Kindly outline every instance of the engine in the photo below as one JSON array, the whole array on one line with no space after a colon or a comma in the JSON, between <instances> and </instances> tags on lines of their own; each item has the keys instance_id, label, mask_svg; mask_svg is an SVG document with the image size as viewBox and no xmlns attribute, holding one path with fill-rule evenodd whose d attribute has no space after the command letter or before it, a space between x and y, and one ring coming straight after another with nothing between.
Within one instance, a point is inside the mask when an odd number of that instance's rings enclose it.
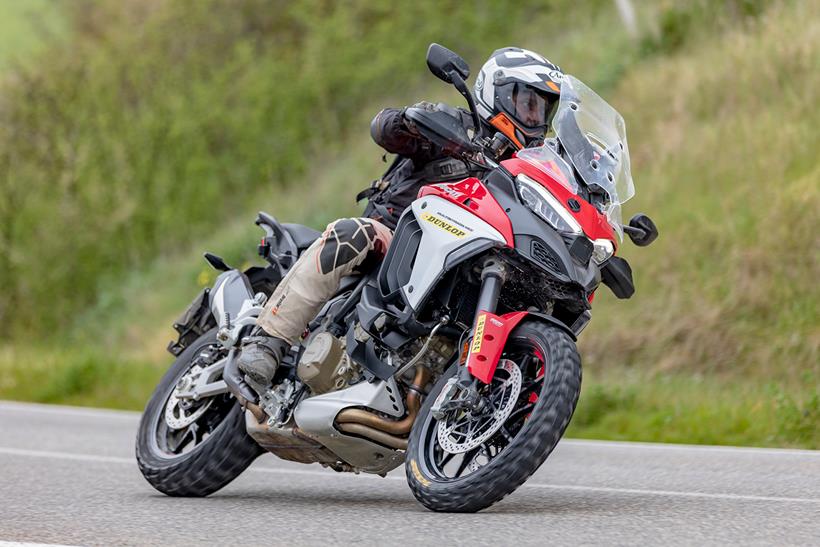
<instances>
[{"instance_id":1,"label":"engine","mask_svg":"<svg viewBox=\"0 0 820 547\"><path fill-rule=\"evenodd\" d=\"M327 332L320 332L312 337L308 342L297 368L297 375L310 389L313 394L319 394L342 389L360 376L361 372L359 366L351 361L345 350L345 343Z\"/></svg>"}]
</instances>

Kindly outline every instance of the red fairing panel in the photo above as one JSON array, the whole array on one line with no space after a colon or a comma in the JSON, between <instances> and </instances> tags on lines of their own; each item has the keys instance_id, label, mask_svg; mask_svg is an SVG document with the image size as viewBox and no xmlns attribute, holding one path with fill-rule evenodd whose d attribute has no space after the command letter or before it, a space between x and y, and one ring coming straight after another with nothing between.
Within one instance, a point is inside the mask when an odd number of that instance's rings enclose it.
<instances>
[{"instance_id":1,"label":"red fairing panel","mask_svg":"<svg viewBox=\"0 0 820 547\"><path fill-rule=\"evenodd\" d=\"M498 316L483 310L479 315L476 321L475 331L466 363L469 372L476 378L484 383L489 384L493 376L509 334L529 312L513 312Z\"/></svg>"},{"instance_id":2,"label":"red fairing panel","mask_svg":"<svg viewBox=\"0 0 820 547\"><path fill-rule=\"evenodd\" d=\"M554 195L578 221L587 237L593 240L598 239L610 239L617 249L618 243L613 230L604 214L600 213L595 207L581 197L573 193L562 184L526 161L516 158L500 162L514 177L522 173L540 183ZM580 205L580 209L577 213L570 209L566 202L573 197Z\"/></svg>"},{"instance_id":3,"label":"red fairing panel","mask_svg":"<svg viewBox=\"0 0 820 547\"><path fill-rule=\"evenodd\" d=\"M501 233L509 247L514 247L514 240L511 222L504 210L481 181L477 178L471 177L458 182L434 184L423 186L417 197L432 195L443 198L474 214L489 224Z\"/></svg>"}]
</instances>

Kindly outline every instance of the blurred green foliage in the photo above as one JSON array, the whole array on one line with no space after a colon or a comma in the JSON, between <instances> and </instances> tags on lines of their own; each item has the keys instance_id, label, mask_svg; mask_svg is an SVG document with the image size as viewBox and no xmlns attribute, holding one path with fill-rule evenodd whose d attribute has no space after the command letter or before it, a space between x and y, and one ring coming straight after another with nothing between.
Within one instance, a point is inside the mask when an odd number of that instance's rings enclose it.
<instances>
[{"instance_id":1,"label":"blurred green foliage","mask_svg":"<svg viewBox=\"0 0 820 547\"><path fill-rule=\"evenodd\" d=\"M804 394L796 394L776 386L771 387L774 396L777 427L781 439L793 442L798 442L807 446L820 447L820 379L806 371L803 380L809 388ZM812 392L810 386L816 386Z\"/></svg>"},{"instance_id":2,"label":"blurred green foliage","mask_svg":"<svg viewBox=\"0 0 820 547\"><path fill-rule=\"evenodd\" d=\"M820 271L819 109L820 23L809 0L636 1L641 35L633 39L623 30L610 0L585 3L419 2L400 8L385 2L311 2L125 0L67 3L71 39L10 72L0 83L0 284L0 329L12 342L0 347L0 397L140 409L166 365L170 323L211 273L200 260L203 249L214 250L236 265L254 259L253 212L263 208L286 220L319 226L333 218L358 212L352 196L384 167L367 133L367 122L380 107L423 100L461 100L426 72L424 50L436 40L464 54L475 71L492 48L513 44L539 51L588 83L623 113L627 123L637 194L624 215L643 210L657 220L662 236L648 249L621 246L635 273L637 293L630 301L618 301L603 288L596 297L593 321L580 340L586 382L570 435L619 439L819 447L820 293L815 287Z\"/></svg>"},{"instance_id":3,"label":"blurred green foliage","mask_svg":"<svg viewBox=\"0 0 820 547\"><path fill-rule=\"evenodd\" d=\"M0 329L5 333L48 332L70 325L74 314L93 301L101 279L115 279L128 269L141 266L157 253L182 249L246 206L259 187L273 185L284 189L327 149L339 146L352 119L374 100L416 85L425 72L423 52L430 41L439 40L473 58L514 39L516 27L529 20L537 2L501 3L421 0L400 8L388 1L343 1L183 0L179 1L74 2L66 5L76 34L68 47L56 47L4 80L0 113L0 286ZM556 2L535 11L546 14L568 2Z\"/></svg>"},{"instance_id":4,"label":"blurred green foliage","mask_svg":"<svg viewBox=\"0 0 820 547\"><path fill-rule=\"evenodd\" d=\"M711 376L677 372L661 375L647 375L645 371L619 369L606 371L594 371L586 375L581 397L567 433L571 437L637 441L724 445L785 446L820 448L820 385L816 376L806 374L806 390L785 389L782 385L747 382L722 382Z\"/></svg>"},{"instance_id":5,"label":"blurred green foliage","mask_svg":"<svg viewBox=\"0 0 820 547\"><path fill-rule=\"evenodd\" d=\"M34 55L46 48L52 46L64 38L68 30L65 18L61 8L52 0L0 0L0 73L17 64L27 57Z\"/></svg>"},{"instance_id":6,"label":"blurred green foliage","mask_svg":"<svg viewBox=\"0 0 820 547\"><path fill-rule=\"evenodd\" d=\"M691 0L684 2L669 0L658 0L654 8L658 11L652 31L644 34L641 40L642 54L667 53L674 52L689 42L700 39L708 39L709 34L723 31L728 26L742 26L763 13L765 9L773 3L771 0Z\"/></svg>"}]
</instances>

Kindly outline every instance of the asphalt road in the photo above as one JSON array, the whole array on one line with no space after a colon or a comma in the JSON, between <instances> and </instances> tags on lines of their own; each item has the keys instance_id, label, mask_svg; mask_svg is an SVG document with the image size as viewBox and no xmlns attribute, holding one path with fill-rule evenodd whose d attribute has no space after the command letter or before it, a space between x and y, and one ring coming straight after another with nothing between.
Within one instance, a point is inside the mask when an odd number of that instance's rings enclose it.
<instances>
[{"instance_id":1,"label":"asphalt road","mask_svg":"<svg viewBox=\"0 0 820 547\"><path fill-rule=\"evenodd\" d=\"M193 544L280 545L360 544L369 545L673 544L677 545L732 544L820 545L820 451L754 449L563 440L545 465L521 489L487 511L472 515L430 513L415 501L399 469L385 479L326 471L319 467L285 462L264 454L239 479L215 495L202 499L168 498L155 491L141 477L133 457L133 442L139 415L134 413L0 402L0 540L71 545L189 545Z\"/></svg>"}]
</instances>

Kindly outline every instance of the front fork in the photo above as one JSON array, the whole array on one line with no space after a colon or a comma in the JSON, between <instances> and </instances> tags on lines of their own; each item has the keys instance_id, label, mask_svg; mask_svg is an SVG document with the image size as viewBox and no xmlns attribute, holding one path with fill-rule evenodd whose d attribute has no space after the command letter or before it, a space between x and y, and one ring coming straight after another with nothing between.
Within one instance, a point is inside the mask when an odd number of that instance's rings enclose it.
<instances>
[{"instance_id":1,"label":"front fork","mask_svg":"<svg viewBox=\"0 0 820 547\"><path fill-rule=\"evenodd\" d=\"M474 375L470 371L468 366L470 354L478 352L484 335L487 314L494 314L496 310L500 293L507 276L507 270L504 264L494 259L488 259L485 263L481 273L481 286L472 329L473 335L468 346L467 356L461 362L458 373L458 383L463 389L476 384Z\"/></svg>"},{"instance_id":2,"label":"front fork","mask_svg":"<svg viewBox=\"0 0 820 547\"><path fill-rule=\"evenodd\" d=\"M481 275L481 286L472 329L473 336L461 350L462 356L456 376L450 379L435 401L431 409L432 415L437 419L443 419L448 412L458 409L481 410L482 401L478 391L479 377L471 370L470 357L481 350L481 346L485 336L485 328L488 315L494 319L500 293L507 276L505 264L489 258L485 263Z\"/></svg>"}]
</instances>

